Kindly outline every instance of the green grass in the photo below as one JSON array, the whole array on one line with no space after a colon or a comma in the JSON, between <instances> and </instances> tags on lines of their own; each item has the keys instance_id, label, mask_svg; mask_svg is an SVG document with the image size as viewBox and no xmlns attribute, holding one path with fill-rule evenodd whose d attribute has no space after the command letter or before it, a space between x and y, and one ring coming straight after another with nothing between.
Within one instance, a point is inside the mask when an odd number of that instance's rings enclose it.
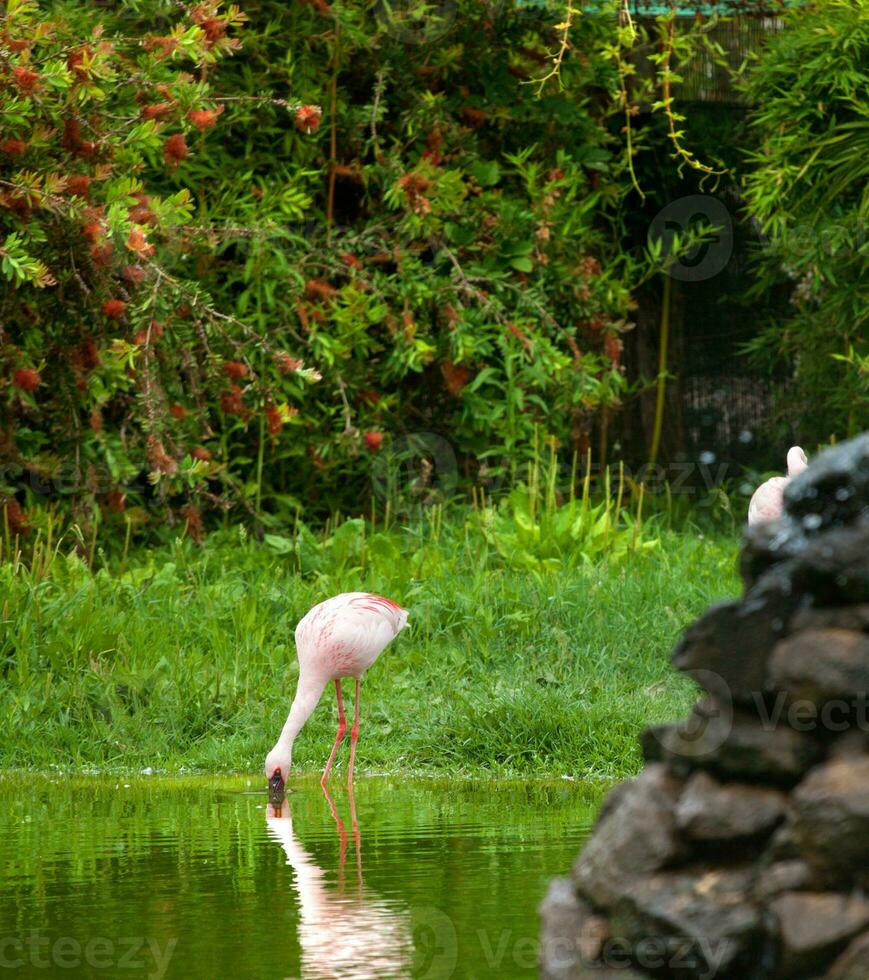
<instances>
[{"instance_id":1,"label":"green grass","mask_svg":"<svg viewBox=\"0 0 869 980\"><path fill-rule=\"evenodd\" d=\"M643 726L684 714L694 695L691 683L671 670L668 654L678 634L710 601L736 593L735 539L667 530L579 503L571 521L558 516L573 504L536 511L520 493L499 509L479 508L446 517L437 509L419 523L375 532L359 520L318 536L300 525L259 544L237 530L213 535L203 547L186 540L108 563L98 554L90 568L69 544L37 549L29 562L0 560L0 718L0 766L69 770L142 768L258 771L285 718L296 685L293 626L309 607L330 594L359 588L388 595L411 609L411 625L370 670L364 683L358 770L465 775L621 777L640 766L636 740ZM322 768L335 733L335 701L330 690L295 744L294 764L304 771Z\"/></svg>"}]
</instances>

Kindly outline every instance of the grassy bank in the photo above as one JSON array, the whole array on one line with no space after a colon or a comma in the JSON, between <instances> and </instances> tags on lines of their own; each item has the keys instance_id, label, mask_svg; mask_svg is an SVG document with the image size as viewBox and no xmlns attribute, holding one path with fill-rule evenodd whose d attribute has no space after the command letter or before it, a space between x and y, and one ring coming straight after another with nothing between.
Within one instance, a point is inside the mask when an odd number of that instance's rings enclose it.
<instances>
[{"instance_id":1,"label":"grassy bank","mask_svg":"<svg viewBox=\"0 0 869 980\"><path fill-rule=\"evenodd\" d=\"M122 768L256 770L284 720L295 686L294 624L312 604L333 593L361 588L389 595L412 609L411 626L368 673L364 687L359 770L476 774L622 776L638 767L635 739L643 725L680 715L692 699L691 684L670 669L667 656L680 629L714 599L734 594L736 540L634 525L626 514L611 522L589 510L586 536L563 535L539 513L529 515L516 500L507 512L469 511L462 519L447 519L437 510L421 521L376 531L356 520L318 536L302 527L257 543L236 530L212 536L203 547L186 540L109 563L97 554L91 568L66 543L42 550L29 563L4 557L0 570L4 606L0 636L0 760L3 767ZM306 771L322 766L335 733L334 699L328 694L297 741L295 764Z\"/></svg>"}]
</instances>

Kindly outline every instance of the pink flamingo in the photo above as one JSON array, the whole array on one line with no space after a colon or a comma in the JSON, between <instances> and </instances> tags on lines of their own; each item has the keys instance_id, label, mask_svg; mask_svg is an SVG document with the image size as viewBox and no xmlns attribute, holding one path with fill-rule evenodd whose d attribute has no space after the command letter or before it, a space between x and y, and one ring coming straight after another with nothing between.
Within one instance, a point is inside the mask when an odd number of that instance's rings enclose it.
<instances>
[{"instance_id":1,"label":"pink flamingo","mask_svg":"<svg viewBox=\"0 0 869 980\"><path fill-rule=\"evenodd\" d=\"M804 471L807 467L808 463L806 455L800 447L794 446L787 452L787 477L774 477L768 480L755 490L749 505L748 516L748 524L751 525L777 519L781 516L783 509L783 497L784 491L790 480Z\"/></svg>"},{"instance_id":2,"label":"pink flamingo","mask_svg":"<svg viewBox=\"0 0 869 980\"><path fill-rule=\"evenodd\" d=\"M299 672L296 694L279 738L265 759L265 771L273 798L281 799L291 766L293 743L318 703L328 682L334 680L338 707L338 731L320 783L325 786L339 746L347 731L341 684L342 677L355 678L355 707L347 785L352 784L360 714L360 687L362 676L384 649L407 624L408 612L390 599L368 593L354 592L337 595L313 607L298 624L295 633Z\"/></svg>"}]
</instances>

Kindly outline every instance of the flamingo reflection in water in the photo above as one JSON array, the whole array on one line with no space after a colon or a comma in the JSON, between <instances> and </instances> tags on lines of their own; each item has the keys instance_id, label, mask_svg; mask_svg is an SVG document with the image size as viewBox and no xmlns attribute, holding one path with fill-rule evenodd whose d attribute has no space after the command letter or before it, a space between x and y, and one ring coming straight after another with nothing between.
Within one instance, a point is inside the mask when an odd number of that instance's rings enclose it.
<instances>
[{"instance_id":1,"label":"flamingo reflection in water","mask_svg":"<svg viewBox=\"0 0 869 980\"><path fill-rule=\"evenodd\" d=\"M281 843L289 866L293 868L300 912L298 935L301 948L300 977L304 980L334 978L368 980L372 977L408 977L412 976L413 944L410 911L396 906L366 889L362 875L361 839L352 789L349 794L351 829L355 853L355 869L348 883L346 870L348 835L345 825L328 790L322 787L337 829L340 850L337 888L328 884L326 871L317 865L295 836L289 802L267 804L268 834Z\"/></svg>"}]
</instances>

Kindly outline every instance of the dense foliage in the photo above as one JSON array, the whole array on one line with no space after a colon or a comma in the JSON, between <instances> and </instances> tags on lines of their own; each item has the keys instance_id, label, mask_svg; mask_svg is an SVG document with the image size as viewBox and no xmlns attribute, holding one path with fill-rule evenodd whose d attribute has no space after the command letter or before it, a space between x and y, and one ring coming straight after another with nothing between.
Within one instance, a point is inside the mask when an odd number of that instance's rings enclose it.
<instances>
[{"instance_id":1,"label":"dense foliage","mask_svg":"<svg viewBox=\"0 0 869 980\"><path fill-rule=\"evenodd\" d=\"M768 324L751 347L769 361L786 364L796 375L795 397L806 436L821 440L855 433L869 427L869 246L866 235L869 218L869 4L866 0L831 0L821 3L795 6L787 15L784 29L774 35L747 75L746 97L753 106L750 121L758 149L752 152L745 184L749 211L764 236L761 290L767 290L784 279L791 281L792 316Z\"/></svg>"},{"instance_id":2,"label":"dense foliage","mask_svg":"<svg viewBox=\"0 0 869 980\"><path fill-rule=\"evenodd\" d=\"M585 18L572 28L575 52L546 87L535 83L557 38L555 10L464 2L420 21L354 5L257 3L240 10L213 2L185 6L156 0L102 5L99 22L78 4L18 2L6 5L1 66L3 272L13 286L3 296L2 445L4 492L71 499L82 525L97 517L136 524L161 511L198 533L204 506L283 513L333 490L330 504L359 508L359 479L391 435L426 432L445 436L449 454L496 466L530 440L535 427L583 450L592 416L624 391L619 335L629 326L631 266L618 255L617 211L626 187L620 137L607 125L617 81L610 20ZM25 523L15 503L9 503L6 522Z\"/></svg>"}]
</instances>

